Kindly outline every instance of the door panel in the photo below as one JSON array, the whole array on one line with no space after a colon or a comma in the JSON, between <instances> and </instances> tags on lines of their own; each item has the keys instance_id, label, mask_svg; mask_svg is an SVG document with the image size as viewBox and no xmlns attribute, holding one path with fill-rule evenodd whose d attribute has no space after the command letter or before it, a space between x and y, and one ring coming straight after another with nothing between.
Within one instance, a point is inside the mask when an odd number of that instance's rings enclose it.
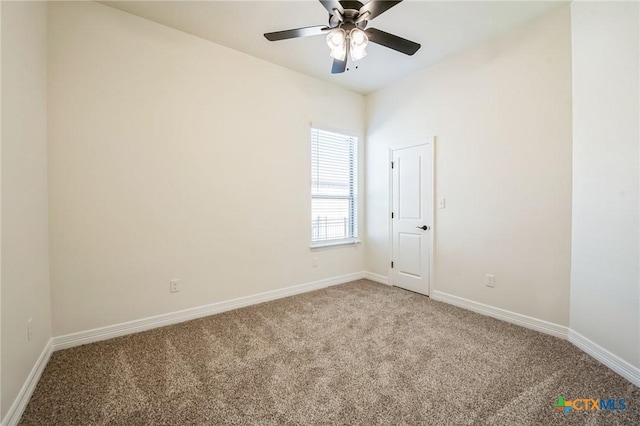
<instances>
[{"instance_id":1,"label":"door panel","mask_svg":"<svg viewBox=\"0 0 640 426\"><path fill-rule=\"evenodd\" d=\"M421 262L421 257L422 253L421 248L421 242L422 236L420 235L405 233L399 233L398 242L398 252L404 254L402 261L398 262L398 267L399 273L418 277L422 275Z\"/></svg>"},{"instance_id":2,"label":"door panel","mask_svg":"<svg viewBox=\"0 0 640 426\"><path fill-rule=\"evenodd\" d=\"M398 173L398 180L399 200L398 217L401 219L415 219L419 220L422 218L420 189L421 159L419 156L415 157L409 157L405 155L397 160Z\"/></svg>"},{"instance_id":3,"label":"door panel","mask_svg":"<svg viewBox=\"0 0 640 426\"><path fill-rule=\"evenodd\" d=\"M392 284L409 290L428 295L429 287L430 244L432 220L432 157L430 144L416 146L392 151L393 168L392 173L392 252L393 266L391 276ZM426 230L421 228L427 226Z\"/></svg>"}]
</instances>

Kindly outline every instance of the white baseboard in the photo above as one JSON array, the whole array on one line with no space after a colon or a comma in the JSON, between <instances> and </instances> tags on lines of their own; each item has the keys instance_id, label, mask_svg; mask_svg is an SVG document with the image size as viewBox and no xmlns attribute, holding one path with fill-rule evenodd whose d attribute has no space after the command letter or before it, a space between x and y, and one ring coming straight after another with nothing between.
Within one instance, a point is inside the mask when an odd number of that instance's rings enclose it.
<instances>
[{"instance_id":1,"label":"white baseboard","mask_svg":"<svg viewBox=\"0 0 640 426\"><path fill-rule=\"evenodd\" d=\"M564 339L568 338L567 337L568 328L557 324L502 309L438 291L432 291L430 296L433 300L440 301L463 308L488 316L527 328L557 337Z\"/></svg>"},{"instance_id":2,"label":"white baseboard","mask_svg":"<svg viewBox=\"0 0 640 426\"><path fill-rule=\"evenodd\" d=\"M609 368L632 383L636 386L640 387L640 368L634 366L577 332L571 329L568 331L568 341Z\"/></svg>"},{"instance_id":3,"label":"white baseboard","mask_svg":"<svg viewBox=\"0 0 640 426\"><path fill-rule=\"evenodd\" d=\"M282 298L360 279L365 278L365 272L353 273L280 289L192 308L103 327L59 336L53 338L53 350L59 350L99 341L178 323L260 303Z\"/></svg>"},{"instance_id":4,"label":"white baseboard","mask_svg":"<svg viewBox=\"0 0 640 426\"><path fill-rule=\"evenodd\" d=\"M27 405L33 393L43 371L48 362L53 350L53 338L48 341L29 374L24 384L20 390L9 410L1 423L2 426L14 426L18 424Z\"/></svg>"},{"instance_id":5,"label":"white baseboard","mask_svg":"<svg viewBox=\"0 0 640 426\"><path fill-rule=\"evenodd\" d=\"M524 327L547 334L567 340L574 345L635 385L640 387L640 369L634 366L570 328L542 320L498 308L438 291L433 291L431 296L433 300L441 301L488 316Z\"/></svg>"},{"instance_id":6,"label":"white baseboard","mask_svg":"<svg viewBox=\"0 0 640 426\"><path fill-rule=\"evenodd\" d=\"M376 282L387 285L389 285L389 280L387 276L385 276L369 272L363 272L364 276L363 278Z\"/></svg>"}]
</instances>

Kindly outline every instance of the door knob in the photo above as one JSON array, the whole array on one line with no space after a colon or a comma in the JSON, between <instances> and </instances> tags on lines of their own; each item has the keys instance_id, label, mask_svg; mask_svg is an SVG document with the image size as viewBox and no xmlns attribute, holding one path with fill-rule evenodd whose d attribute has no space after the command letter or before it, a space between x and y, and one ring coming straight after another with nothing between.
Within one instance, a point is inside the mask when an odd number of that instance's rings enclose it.
<instances>
[{"instance_id":1,"label":"door knob","mask_svg":"<svg viewBox=\"0 0 640 426\"><path fill-rule=\"evenodd\" d=\"M426 225L422 225L424 226L418 226L415 228L425 230L430 230L430 227Z\"/></svg>"}]
</instances>

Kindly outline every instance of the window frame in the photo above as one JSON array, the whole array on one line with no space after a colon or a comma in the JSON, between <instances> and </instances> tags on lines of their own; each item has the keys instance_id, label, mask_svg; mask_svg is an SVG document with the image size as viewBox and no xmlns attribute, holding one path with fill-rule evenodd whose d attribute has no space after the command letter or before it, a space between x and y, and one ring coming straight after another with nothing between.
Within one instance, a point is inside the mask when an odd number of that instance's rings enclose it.
<instances>
[{"instance_id":1,"label":"window frame","mask_svg":"<svg viewBox=\"0 0 640 426\"><path fill-rule=\"evenodd\" d=\"M334 196L318 195L313 195L313 176L310 172L310 186L311 194L310 201L311 213L309 219L311 220L310 245L310 249L323 249L348 245L360 244L359 236L360 232L359 226L360 204L358 195L360 187L360 148L361 140L360 135L356 132L323 125L319 125L312 123L309 132L309 145L310 149L309 164L312 170L314 161L313 148L314 138L313 131L328 132L337 134L346 138L353 138L354 142L350 145L355 151L355 156L352 152L349 177L350 178L349 189L349 195L338 195ZM347 238L339 239L317 240L313 241L313 202L314 198L337 199L343 199L350 200L349 209L349 229L352 236Z\"/></svg>"}]
</instances>

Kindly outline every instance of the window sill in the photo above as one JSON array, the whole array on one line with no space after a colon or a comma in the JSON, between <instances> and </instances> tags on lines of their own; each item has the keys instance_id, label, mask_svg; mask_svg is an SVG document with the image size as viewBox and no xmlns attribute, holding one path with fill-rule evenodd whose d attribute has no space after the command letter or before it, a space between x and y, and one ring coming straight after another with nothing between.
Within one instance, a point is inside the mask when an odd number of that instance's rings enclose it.
<instances>
[{"instance_id":1,"label":"window sill","mask_svg":"<svg viewBox=\"0 0 640 426\"><path fill-rule=\"evenodd\" d=\"M326 241L322 242L312 243L310 247L311 250L327 249L332 248L338 248L342 246L352 245L356 245L360 244L360 240L356 239L347 239L349 240Z\"/></svg>"}]
</instances>

